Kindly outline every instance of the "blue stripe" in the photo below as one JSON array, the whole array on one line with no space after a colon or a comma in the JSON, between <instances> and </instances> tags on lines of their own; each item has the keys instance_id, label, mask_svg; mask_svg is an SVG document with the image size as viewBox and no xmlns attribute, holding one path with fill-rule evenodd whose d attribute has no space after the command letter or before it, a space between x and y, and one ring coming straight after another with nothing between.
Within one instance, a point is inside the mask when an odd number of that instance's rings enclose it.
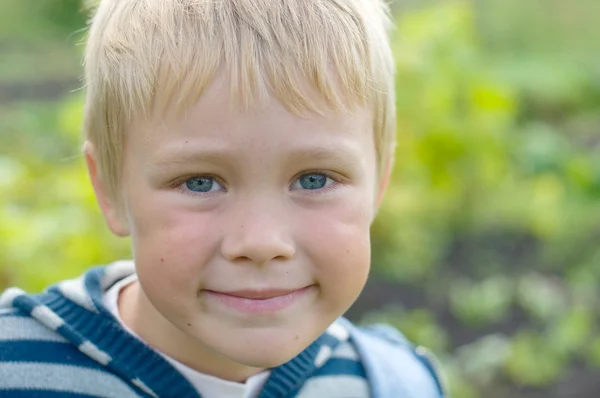
<instances>
[{"instance_id":1,"label":"blue stripe","mask_svg":"<svg viewBox=\"0 0 600 398\"><path fill-rule=\"evenodd\" d=\"M62 293L59 288L58 284L56 284L51 286L46 289L46 293L51 293L59 295L62 295Z\"/></svg>"},{"instance_id":2,"label":"blue stripe","mask_svg":"<svg viewBox=\"0 0 600 398\"><path fill-rule=\"evenodd\" d=\"M57 330L57 332L65 338L73 345L78 347L86 341L80 334L75 331L69 326L65 324L65 325L60 326Z\"/></svg>"},{"instance_id":3,"label":"blue stripe","mask_svg":"<svg viewBox=\"0 0 600 398\"><path fill-rule=\"evenodd\" d=\"M27 314L26 314L21 311L17 309L14 309L14 311L4 313L0 313L0 317L4 318L5 317L17 317L32 318Z\"/></svg>"},{"instance_id":4,"label":"blue stripe","mask_svg":"<svg viewBox=\"0 0 600 398\"><path fill-rule=\"evenodd\" d=\"M3 398L98 398L98 395L91 395L58 391L44 390L24 389L12 390L0 390L0 396Z\"/></svg>"},{"instance_id":5,"label":"blue stripe","mask_svg":"<svg viewBox=\"0 0 600 398\"><path fill-rule=\"evenodd\" d=\"M325 333L320 336L318 340L320 344L329 346L333 348L340 344L340 340L333 336L327 333Z\"/></svg>"},{"instance_id":6,"label":"blue stripe","mask_svg":"<svg viewBox=\"0 0 600 398\"><path fill-rule=\"evenodd\" d=\"M359 377L366 378L366 374L364 368L360 362L348 359L340 358L331 358L313 375L316 377L322 376L341 375L346 375L355 376Z\"/></svg>"},{"instance_id":7,"label":"blue stripe","mask_svg":"<svg viewBox=\"0 0 600 398\"><path fill-rule=\"evenodd\" d=\"M30 315L33 310L39 303L33 297L35 296L28 296L23 295L16 297L13 301L13 306L18 308L26 313Z\"/></svg>"},{"instance_id":8,"label":"blue stripe","mask_svg":"<svg viewBox=\"0 0 600 398\"><path fill-rule=\"evenodd\" d=\"M97 309L104 309L103 300L103 294L102 290L101 281L105 273L105 267L96 267L87 272L84 276L84 282L85 288L91 299Z\"/></svg>"},{"instance_id":9,"label":"blue stripe","mask_svg":"<svg viewBox=\"0 0 600 398\"><path fill-rule=\"evenodd\" d=\"M0 342L0 363L5 362L37 362L70 365L83 367L106 371L104 367L82 353L75 347L69 344L65 343L45 341L33 341L29 340L24 341Z\"/></svg>"}]
</instances>

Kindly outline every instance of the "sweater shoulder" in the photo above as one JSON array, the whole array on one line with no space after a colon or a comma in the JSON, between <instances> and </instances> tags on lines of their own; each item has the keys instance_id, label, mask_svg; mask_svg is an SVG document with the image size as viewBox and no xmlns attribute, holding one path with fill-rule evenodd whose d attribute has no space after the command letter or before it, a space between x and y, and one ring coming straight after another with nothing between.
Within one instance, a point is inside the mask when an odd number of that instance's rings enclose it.
<instances>
[{"instance_id":1,"label":"sweater shoulder","mask_svg":"<svg viewBox=\"0 0 600 398\"><path fill-rule=\"evenodd\" d=\"M352 333L352 337L357 347L370 382L377 384L376 391L385 391L402 390L405 397L446 397L445 383L442 372L437 360L430 351L421 346L414 345L398 330L390 325L382 324L377 324L364 327L348 326ZM373 394L377 397L383 397L394 396L387 393L378 393Z\"/></svg>"},{"instance_id":2,"label":"sweater shoulder","mask_svg":"<svg viewBox=\"0 0 600 398\"><path fill-rule=\"evenodd\" d=\"M49 328L27 314L15 308L10 307L0 309L0 397L6 391L26 397L34 391L40 396L55 396L77 394L88 396L119 397L139 397L135 390L116 375L81 352L85 347L74 346L56 331Z\"/></svg>"},{"instance_id":3,"label":"sweater shoulder","mask_svg":"<svg viewBox=\"0 0 600 398\"><path fill-rule=\"evenodd\" d=\"M68 343L63 337L55 331L42 324L27 314L14 307L0 308L0 342L5 344L19 342L28 342L32 343L48 341Z\"/></svg>"}]
</instances>

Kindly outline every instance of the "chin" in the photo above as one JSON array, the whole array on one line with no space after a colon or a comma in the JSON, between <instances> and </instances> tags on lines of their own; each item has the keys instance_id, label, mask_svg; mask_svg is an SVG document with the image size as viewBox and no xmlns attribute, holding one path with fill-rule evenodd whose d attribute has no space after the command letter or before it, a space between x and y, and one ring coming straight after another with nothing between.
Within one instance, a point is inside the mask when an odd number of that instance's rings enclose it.
<instances>
[{"instance_id":1,"label":"chin","mask_svg":"<svg viewBox=\"0 0 600 398\"><path fill-rule=\"evenodd\" d=\"M303 350L301 349L297 351L284 352L266 349L255 351L254 350L246 352L234 353L231 358L237 362L246 366L264 369L273 368L277 367L291 360Z\"/></svg>"},{"instance_id":2,"label":"chin","mask_svg":"<svg viewBox=\"0 0 600 398\"><path fill-rule=\"evenodd\" d=\"M273 368L281 365L291 360L311 344L313 340L300 339L296 334L292 339L281 336L266 338L250 338L240 339L238 344L228 346L227 352L222 352L228 357L236 362L247 366L261 368Z\"/></svg>"}]
</instances>

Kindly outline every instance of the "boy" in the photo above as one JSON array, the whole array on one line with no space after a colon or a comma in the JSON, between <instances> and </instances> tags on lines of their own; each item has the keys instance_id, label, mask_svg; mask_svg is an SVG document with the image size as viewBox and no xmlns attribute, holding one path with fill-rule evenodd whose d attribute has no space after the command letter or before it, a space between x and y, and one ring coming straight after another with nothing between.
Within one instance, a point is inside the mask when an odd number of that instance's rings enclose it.
<instances>
[{"instance_id":1,"label":"boy","mask_svg":"<svg viewBox=\"0 0 600 398\"><path fill-rule=\"evenodd\" d=\"M101 0L92 20L85 58L86 96L84 153L92 184L109 228L118 236L131 236L134 260L93 269L78 279L61 282L39 295L27 295L19 289L8 289L0 299L0 393L4 397L165 397L432 398L444 395L429 360L391 328L358 329L341 316L360 294L369 272L370 252L369 228L384 192L392 162L395 135L393 61L386 34L387 8L381 0Z\"/></svg>"}]
</instances>

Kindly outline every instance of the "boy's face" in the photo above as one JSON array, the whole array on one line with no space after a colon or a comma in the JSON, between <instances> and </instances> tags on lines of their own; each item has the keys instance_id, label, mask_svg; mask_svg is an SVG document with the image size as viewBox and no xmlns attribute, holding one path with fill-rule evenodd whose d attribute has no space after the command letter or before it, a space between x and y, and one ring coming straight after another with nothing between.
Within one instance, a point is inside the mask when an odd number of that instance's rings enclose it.
<instances>
[{"instance_id":1,"label":"boy's face","mask_svg":"<svg viewBox=\"0 0 600 398\"><path fill-rule=\"evenodd\" d=\"M365 110L334 117L297 117L273 99L266 107L245 111L232 105L228 84L217 79L183 118L169 118L134 124L126 140L122 186L127 221L122 223L114 217L107 217L113 231L131 234L139 284L132 317L133 328L152 345L185 362L205 363L209 354L244 366L262 368L277 366L293 358L313 341L356 300L366 281L370 263L369 227L373 217L378 190L371 115ZM111 204L103 204L105 213L111 213Z\"/></svg>"}]
</instances>

